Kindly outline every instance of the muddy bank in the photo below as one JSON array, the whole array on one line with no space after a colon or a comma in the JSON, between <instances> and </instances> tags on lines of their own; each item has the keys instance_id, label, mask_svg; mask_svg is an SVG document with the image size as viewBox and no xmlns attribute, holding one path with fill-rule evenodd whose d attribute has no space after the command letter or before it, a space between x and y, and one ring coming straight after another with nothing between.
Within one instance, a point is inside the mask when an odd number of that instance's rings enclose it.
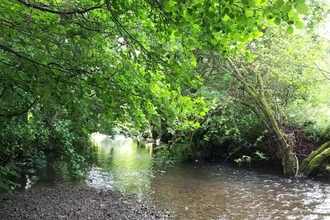
<instances>
[{"instance_id":1,"label":"muddy bank","mask_svg":"<svg viewBox=\"0 0 330 220\"><path fill-rule=\"evenodd\" d=\"M0 220L19 220L23 219L28 220L34 220L41 219L50 220L54 219L59 220L77 220L81 219L88 220L101 220L105 219L122 220L168 219L168 213L157 211L155 207L150 204L139 202L135 196L127 195L122 195L113 191L101 191L94 189L85 187L83 188L73 188L59 187L60 186L52 188L46 187L41 187L30 189L24 192L12 194L10 198L0 204Z\"/></svg>"}]
</instances>

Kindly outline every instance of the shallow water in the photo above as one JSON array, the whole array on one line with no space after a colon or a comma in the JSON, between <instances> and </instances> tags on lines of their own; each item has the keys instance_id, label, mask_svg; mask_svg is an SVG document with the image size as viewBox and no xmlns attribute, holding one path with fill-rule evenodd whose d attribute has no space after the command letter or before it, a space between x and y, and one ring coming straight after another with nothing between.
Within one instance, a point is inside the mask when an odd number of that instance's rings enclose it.
<instances>
[{"instance_id":1,"label":"shallow water","mask_svg":"<svg viewBox=\"0 0 330 220\"><path fill-rule=\"evenodd\" d=\"M241 219L265 220L270 219L300 219L304 220L323 219L330 219L330 183L323 181L301 178L289 179L281 177L278 173L270 173L249 169L241 169L234 166L219 164L202 164L196 163L177 165L158 161L152 158L152 145L139 146L131 140L121 137L117 140L112 140L101 135L96 141L98 146L95 152L87 157L89 164L85 184L92 187L101 188L118 189L123 193L136 193L141 199L150 198L156 201L160 209L169 209L174 212L174 219L204 219L228 219L232 220Z\"/></svg>"}]
</instances>

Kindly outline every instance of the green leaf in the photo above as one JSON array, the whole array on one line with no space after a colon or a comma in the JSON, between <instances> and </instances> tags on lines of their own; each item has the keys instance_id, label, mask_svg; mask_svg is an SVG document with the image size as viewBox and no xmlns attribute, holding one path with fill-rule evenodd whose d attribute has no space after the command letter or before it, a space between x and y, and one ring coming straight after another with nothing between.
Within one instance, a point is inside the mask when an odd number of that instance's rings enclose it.
<instances>
[{"instance_id":1,"label":"green leaf","mask_svg":"<svg viewBox=\"0 0 330 220\"><path fill-rule=\"evenodd\" d=\"M274 23L277 25L280 25L281 23L281 18L278 17L274 19Z\"/></svg>"},{"instance_id":2,"label":"green leaf","mask_svg":"<svg viewBox=\"0 0 330 220\"><path fill-rule=\"evenodd\" d=\"M165 9L169 12L175 12L176 10L176 6L175 8L176 2L171 0L171 1L166 2L165 7Z\"/></svg>"},{"instance_id":3,"label":"green leaf","mask_svg":"<svg viewBox=\"0 0 330 220\"><path fill-rule=\"evenodd\" d=\"M197 62L195 57L193 55L191 58L190 64L194 67L197 65Z\"/></svg>"},{"instance_id":4,"label":"green leaf","mask_svg":"<svg viewBox=\"0 0 330 220\"><path fill-rule=\"evenodd\" d=\"M274 15L270 13L266 15L266 18L270 20L274 18Z\"/></svg>"},{"instance_id":5,"label":"green leaf","mask_svg":"<svg viewBox=\"0 0 330 220\"><path fill-rule=\"evenodd\" d=\"M284 1L282 0L277 0L275 4L275 7L280 9L284 4Z\"/></svg>"},{"instance_id":6,"label":"green leaf","mask_svg":"<svg viewBox=\"0 0 330 220\"><path fill-rule=\"evenodd\" d=\"M295 8L296 8L297 13L302 14L307 14L309 10L309 9L308 5L304 3L300 3L298 4L297 4Z\"/></svg>"},{"instance_id":7,"label":"green leaf","mask_svg":"<svg viewBox=\"0 0 330 220\"><path fill-rule=\"evenodd\" d=\"M82 132L85 134L88 134L88 130L86 128L82 128Z\"/></svg>"},{"instance_id":8,"label":"green leaf","mask_svg":"<svg viewBox=\"0 0 330 220\"><path fill-rule=\"evenodd\" d=\"M93 78L95 79L98 84L101 84L103 80L100 76L99 74L93 74Z\"/></svg>"},{"instance_id":9,"label":"green leaf","mask_svg":"<svg viewBox=\"0 0 330 220\"><path fill-rule=\"evenodd\" d=\"M213 38L212 40L211 38L211 42L214 46L215 45L217 44L217 40Z\"/></svg>"},{"instance_id":10,"label":"green leaf","mask_svg":"<svg viewBox=\"0 0 330 220\"><path fill-rule=\"evenodd\" d=\"M192 29L192 33L196 33L200 31L200 26L197 24L193 24Z\"/></svg>"},{"instance_id":11,"label":"green leaf","mask_svg":"<svg viewBox=\"0 0 330 220\"><path fill-rule=\"evenodd\" d=\"M230 17L226 14L225 14L222 20L225 21L226 21L230 20Z\"/></svg>"},{"instance_id":12,"label":"green leaf","mask_svg":"<svg viewBox=\"0 0 330 220\"><path fill-rule=\"evenodd\" d=\"M241 3L245 6L247 6L249 4L249 0L241 0Z\"/></svg>"},{"instance_id":13,"label":"green leaf","mask_svg":"<svg viewBox=\"0 0 330 220\"><path fill-rule=\"evenodd\" d=\"M251 7L255 7L256 5L256 4L255 0L249 0L249 6Z\"/></svg>"},{"instance_id":14,"label":"green leaf","mask_svg":"<svg viewBox=\"0 0 330 220\"><path fill-rule=\"evenodd\" d=\"M299 29L303 29L304 28L304 24L300 21L297 21L295 24L295 26Z\"/></svg>"},{"instance_id":15,"label":"green leaf","mask_svg":"<svg viewBox=\"0 0 330 220\"><path fill-rule=\"evenodd\" d=\"M290 12L291 11L293 7L292 4L291 5L288 1L287 3L285 3L281 10L282 10L282 12L286 14Z\"/></svg>"},{"instance_id":16,"label":"green leaf","mask_svg":"<svg viewBox=\"0 0 330 220\"><path fill-rule=\"evenodd\" d=\"M245 13L246 17L252 17L254 15L254 11L250 10L246 10Z\"/></svg>"},{"instance_id":17,"label":"green leaf","mask_svg":"<svg viewBox=\"0 0 330 220\"><path fill-rule=\"evenodd\" d=\"M287 35L288 34L292 34L294 31L293 27L289 26L286 30Z\"/></svg>"}]
</instances>

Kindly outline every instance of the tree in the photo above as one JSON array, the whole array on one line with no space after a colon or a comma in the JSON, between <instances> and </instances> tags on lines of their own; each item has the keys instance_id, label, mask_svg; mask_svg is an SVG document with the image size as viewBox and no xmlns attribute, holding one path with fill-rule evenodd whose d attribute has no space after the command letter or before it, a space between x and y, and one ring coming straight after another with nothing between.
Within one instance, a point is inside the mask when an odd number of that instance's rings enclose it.
<instances>
[{"instance_id":1,"label":"tree","mask_svg":"<svg viewBox=\"0 0 330 220\"><path fill-rule=\"evenodd\" d=\"M277 27L267 29L264 36L257 41L252 42L248 47L255 58L253 62L247 62L245 56L234 56L226 58L214 52L205 52L201 51L198 55L199 64L197 70L204 80L204 85L199 93L216 100L217 106L213 108L207 116L210 120L204 120L202 124L202 132L198 134L200 138L209 141L215 134L223 132L222 136L231 136L233 140L241 139L239 145L246 145L245 150L250 146L256 146L257 141L265 134L260 132L257 136L251 134L252 130L244 137L245 130L252 129L256 132L254 124L240 126L248 115L255 114L273 139L269 146L260 146L253 149L273 154L282 159L283 163L284 174L290 176L296 175L299 165L294 151L295 145L295 138L292 139L292 134L286 133L286 125L288 125L288 113L286 109L297 100L307 99L311 95L311 91L324 81L322 71L314 64L322 62L326 56L322 40L306 34L294 35L290 36L283 34L283 28ZM242 112L235 102L243 105L246 110ZM213 118L219 121L212 125ZM219 145L223 140L217 137ZM237 112L234 116L231 111ZM211 126L216 126L214 131Z\"/></svg>"}]
</instances>

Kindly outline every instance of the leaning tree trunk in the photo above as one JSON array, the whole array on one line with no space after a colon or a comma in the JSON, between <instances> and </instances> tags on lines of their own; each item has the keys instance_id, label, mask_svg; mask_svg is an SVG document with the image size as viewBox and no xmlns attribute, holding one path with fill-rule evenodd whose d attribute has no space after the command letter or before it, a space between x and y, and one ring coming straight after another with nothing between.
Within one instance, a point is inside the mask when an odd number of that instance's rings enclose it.
<instances>
[{"instance_id":1,"label":"leaning tree trunk","mask_svg":"<svg viewBox=\"0 0 330 220\"><path fill-rule=\"evenodd\" d=\"M309 176L314 176L318 174L322 167L330 158L330 141L323 144L323 145L316 150L311 152L307 158L301 163L300 168L300 172L304 173L304 175Z\"/></svg>"},{"instance_id":2,"label":"leaning tree trunk","mask_svg":"<svg viewBox=\"0 0 330 220\"><path fill-rule=\"evenodd\" d=\"M273 132L279 143L279 147L281 148L282 154L282 162L283 172L285 176L291 177L297 175L298 163L293 148L294 145L281 129L279 128L278 124L275 119L273 112L272 112L270 107L264 98L265 97L259 97L260 107L263 114L268 127Z\"/></svg>"},{"instance_id":3,"label":"leaning tree trunk","mask_svg":"<svg viewBox=\"0 0 330 220\"><path fill-rule=\"evenodd\" d=\"M252 110L263 122L272 132L275 136L278 141L279 146L282 152L282 163L284 175L290 177L297 175L298 164L293 148L294 145L280 128L275 118L274 114L269 105L265 97L264 90L264 85L262 77L258 71L250 72L246 70L245 71L255 75L257 83L257 89L254 85L249 84L245 76L240 72L245 70L242 67L238 68L239 65L235 63L235 61L230 58L228 58L229 63L228 64L233 67L231 72L234 77L242 84L244 91L247 92L254 102L254 104L248 103L241 100L237 100Z\"/></svg>"}]
</instances>

